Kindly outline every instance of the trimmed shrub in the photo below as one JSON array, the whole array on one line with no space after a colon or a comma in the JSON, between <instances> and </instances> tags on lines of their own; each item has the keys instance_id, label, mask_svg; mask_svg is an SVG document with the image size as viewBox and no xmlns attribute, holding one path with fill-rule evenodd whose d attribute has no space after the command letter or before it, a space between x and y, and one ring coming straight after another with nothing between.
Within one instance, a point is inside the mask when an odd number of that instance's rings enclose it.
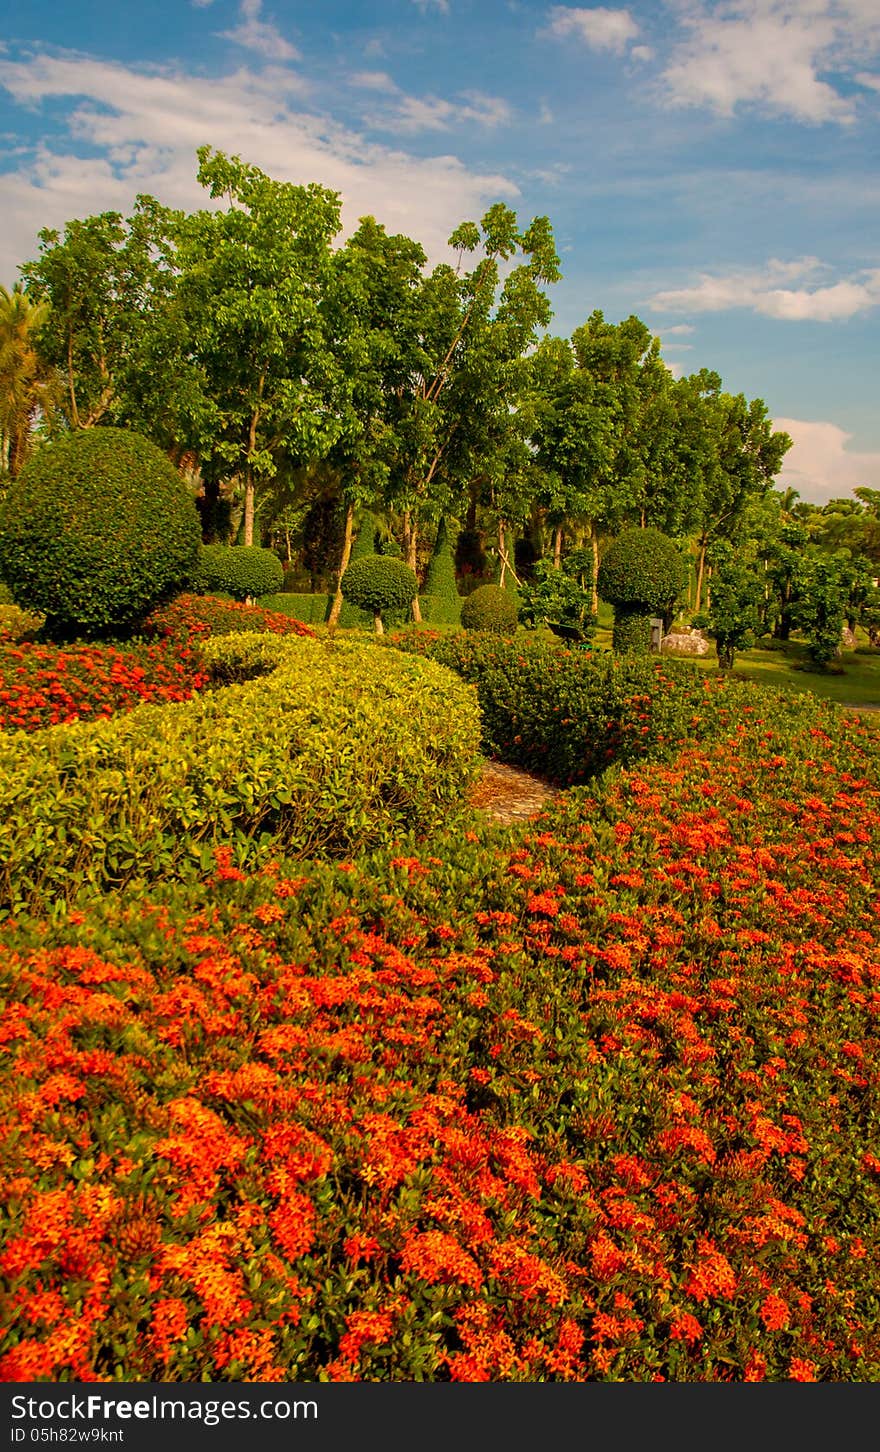
<instances>
[{"instance_id":1,"label":"trimmed shrub","mask_svg":"<svg viewBox=\"0 0 880 1452\"><path fill-rule=\"evenodd\" d=\"M189 584L197 568L201 528L194 502L173 465L156 446L133 432L112 428L95 428L66 436L37 450L10 488L0 516L0 569L18 604L46 615L46 634L94 636L127 629L147 615L153 605Z\"/></svg>"},{"instance_id":2,"label":"trimmed shrub","mask_svg":"<svg viewBox=\"0 0 880 1452\"><path fill-rule=\"evenodd\" d=\"M133 880L178 878L210 867L217 844L232 844L240 861L256 848L284 848L300 854L355 853L409 831L424 832L442 825L460 802L474 771L479 737L479 714L473 690L437 664L365 650L351 643L241 635L205 642L201 648L216 682L241 682L174 706L144 706L114 719L54 727L31 736L20 733L0 737L0 909L7 913L29 903L43 910L81 885L90 891L116 888Z\"/></svg>"},{"instance_id":3,"label":"trimmed shrub","mask_svg":"<svg viewBox=\"0 0 880 1452\"><path fill-rule=\"evenodd\" d=\"M644 759L664 761L693 743L721 740L751 718L771 716L780 734L797 731L808 714L811 723L835 720L834 706L722 676L707 676L690 662L672 662L667 658L590 653L527 637L515 641L484 635L403 632L389 637L388 645L443 663L477 687L483 723L482 749L492 756L567 785L588 782L614 765L630 765Z\"/></svg>"},{"instance_id":4,"label":"trimmed shrub","mask_svg":"<svg viewBox=\"0 0 880 1452\"><path fill-rule=\"evenodd\" d=\"M152 612L145 623L146 635L189 642L200 637L224 635L231 633L254 632L312 637L315 633L298 619L283 613L226 599L185 594Z\"/></svg>"},{"instance_id":5,"label":"trimmed shrub","mask_svg":"<svg viewBox=\"0 0 880 1452\"><path fill-rule=\"evenodd\" d=\"M614 606L613 648L617 653L646 654L650 651L650 617L670 609L686 582L687 564L673 540L658 530L634 528L624 532L611 545L601 561L598 578L598 594Z\"/></svg>"},{"instance_id":6,"label":"trimmed shrub","mask_svg":"<svg viewBox=\"0 0 880 1452\"><path fill-rule=\"evenodd\" d=\"M377 633L383 634L383 614L409 606L418 593L418 583L414 572L399 559L378 555L369 555L353 561L342 576L341 587L344 598L354 606L372 615Z\"/></svg>"},{"instance_id":7,"label":"trimmed shrub","mask_svg":"<svg viewBox=\"0 0 880 1452\"><path fill-rule=\"evenodd\" d=\"M461 613L461 624L465 630L489 631L502 634L515 632L518 618L518 605L516 597L498 585L489 584L480 586L469 595L463 603Z\"/></svg>"},{"instance_id":8,"label":"trimmed shrub","mask_svg":"<svg viewBox=\"0 0 880 1452\"><path fill-rule=\"evenodd\" d=\"M445 520L441 518L433 551L429 561L424 584L425 597L431 597L430 614L426 613L425 600L420 596L420 605L423 619L434 623L459 624L462 604L456 582L455 562Z\"/></svg>"},{"instance_id":9,"label":"trimmed shrub","mask_svg":"<svg viewBox=\"0 0 880 1452\"><path fill-rule=\"evenodd\" d=\"M239 602L280 591L284 578L284 571L280 560L273 551L254 546L234 546L211 545L202 547L198 577L198 583L203 593L226 592Z\"/></svg>"},{"instance_id":10,"label":"trimmed shrub","mask_svg":"<svg viewBox=\"0 0 880 1452\"><path fill-rule=\"evenodd\" d=\"M296 592L284 592L263 596L257 602L257 607L312 625L322 624L327 619L333 596L326 593Z\"/></svg>"}]
</instances>

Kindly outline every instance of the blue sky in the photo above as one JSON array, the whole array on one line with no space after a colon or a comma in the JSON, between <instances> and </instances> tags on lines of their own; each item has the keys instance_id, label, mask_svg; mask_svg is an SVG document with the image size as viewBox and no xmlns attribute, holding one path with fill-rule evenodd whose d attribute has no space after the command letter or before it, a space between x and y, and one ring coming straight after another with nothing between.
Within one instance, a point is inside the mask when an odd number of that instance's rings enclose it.
<instances>
[{"instance_id":1,"label":"blue sky","mask_svg":"<svg viewBox=\"0 0 880 1452\"><path fill-rule=\"evenodd\" d=\"M181 207L203 204L195 178L195 148L204 142L238 154L275 176L339 189L349 230L366 213L421 240L437 261L454 226L502 199L524 220L547 213L554 226L565 278L552 291L555 333L569 334L597 307L615 321L634 311L662 338L664 357L676 373L714 367L730 390L764 398L775 421L796 439L781 479L819 502L864 483L880 489L877 327L880 307L880 0L640 0L625 7L554 5L525 0L155 0L151 6L96 0L77 6L46 0L13 6L1 0L0 114L3 226L0 230L0 282L13 283L19 263L35 254L37 229L107 209L127 211L139 190Z\"/></svg>"}]
</instances>

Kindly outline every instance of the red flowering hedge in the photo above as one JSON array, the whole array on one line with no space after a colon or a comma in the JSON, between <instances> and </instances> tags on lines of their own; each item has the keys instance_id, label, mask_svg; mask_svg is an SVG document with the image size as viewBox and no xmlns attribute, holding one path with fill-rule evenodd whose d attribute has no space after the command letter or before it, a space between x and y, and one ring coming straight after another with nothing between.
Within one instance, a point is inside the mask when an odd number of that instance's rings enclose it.
<instances>
[{"instance_id":1,"label":"red flowering hedge","mask_svg":"<svg viewBox=\"0 0 880 1452\"><path fill-rule=\"evenodd\" d=\"M25 920L4 929L7 1008L1 1097L6 1331L0 1374L9 1379L865 1380L880 1378L880 1153L877 1142L880 1057L880 915L872 866L880 846L880 755L867 726L836 715L810 724L805 707L801 729L782 738L768 723L741 722L723 742L686 749L673 764L613 773L591 794L579 788L523 835L488 831L339 866L277 863L245 878L222 851L212 880L98 908L54 925Z\"/></svg>"},{"instance_id":2,"label":"red flowering hedge","mask_svg":"<svg viewBox=\"0 0 880 1452\"><path fill-rule=\"evenodd\" d=\"M314 637L315 633L309 626L282 613L226 599L188 594L182 594L169 603L154 610L146 620L145 633L167 639L192 639L203 636L256 631L282 635Z\"/></svg>"},{"instance_id":3,"label":"red flowering hedge","mask_svg":"<svg viewBox=\"0 0 880 1452\"><path fill-rule=\"evenodd\" d=\"M145 628L151 641L119 645L77 645L64 647L8 639L0 632L0 730L35 730L80 719L109 717L147 702L160 703L186 700L206 685L208 677L197 652L200 638L248 630L287 635L314 636L310 628L277 613L212 598L183 595L152 613Z\"/></svg>"}]
</instances>

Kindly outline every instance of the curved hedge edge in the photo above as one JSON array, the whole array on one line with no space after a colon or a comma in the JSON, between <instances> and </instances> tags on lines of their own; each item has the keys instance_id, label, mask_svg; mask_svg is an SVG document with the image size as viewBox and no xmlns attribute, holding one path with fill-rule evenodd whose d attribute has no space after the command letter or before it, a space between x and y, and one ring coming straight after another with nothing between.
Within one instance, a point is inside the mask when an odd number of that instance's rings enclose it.
<instances>
[{"instance_id":1,"label":"curved hedge edge","mask_svg":"<svg viewBox=\"0 0 880 1452\"><path fill-rule=\"evenodd\" d=\"M239 860L270 844L299 855L349 855L407 832L426 834L444 826L459 808L476 769L480 732L478 707L474 690L437 663L364 651L354 643L254 635L231 635L204 643L215 678L240 681L177 705L140 707L123 717L9 735L0 741L0 913L69 899L81 890L106 891L139 878L184 877L210 869L216 845L232 844Z\"/></svg>"}]
</instances>

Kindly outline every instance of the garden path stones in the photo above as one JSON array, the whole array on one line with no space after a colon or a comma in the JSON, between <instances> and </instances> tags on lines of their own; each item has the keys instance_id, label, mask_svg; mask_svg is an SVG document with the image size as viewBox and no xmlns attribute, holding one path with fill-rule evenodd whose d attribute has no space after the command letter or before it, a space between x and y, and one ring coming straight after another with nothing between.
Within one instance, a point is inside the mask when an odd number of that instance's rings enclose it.
<instances>
[{"instance_id":1,"label":"garden path stones","mask_svg":"<svg viewBox=\"0 0 880 1452\"><path fill-rule=\"evenodd\" d=\"M469 803L492 820L507 825L527 820L537 815L559 795L560 790L524 771L492 761L485 764L480 778L469 794Z\"/></svg>"}]
</instances>

